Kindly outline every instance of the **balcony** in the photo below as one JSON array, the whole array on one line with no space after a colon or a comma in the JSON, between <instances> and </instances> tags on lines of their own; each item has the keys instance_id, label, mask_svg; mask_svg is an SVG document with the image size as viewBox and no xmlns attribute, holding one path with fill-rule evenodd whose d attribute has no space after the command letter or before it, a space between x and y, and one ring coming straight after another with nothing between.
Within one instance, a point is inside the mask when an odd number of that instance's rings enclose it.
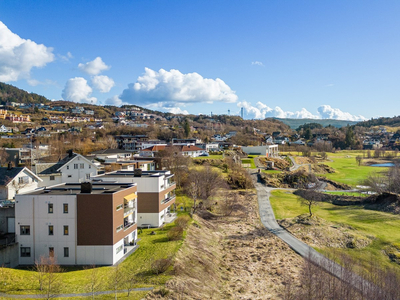
<instances>
[{"instance_id":1,"label":"balcony","mask_svg":"<svg viewBox=\"0 0 400 300\"><path fill-rule=\"evenodd\" d=\"M131 222L124 222L124 230L126 230L130 228L137 223L134 221Z\"/></svg>"},{"instance_id":2,"label":"balcony","mask_svg":"<svg viewBox=\"0 0 400 300\"><path fill-rule=\"evenodd\" d=\"M133 214L135 210L134 208L130 208L128 209L124 209L124 218L130 215L131 214Z\"/></svg>"},{"instance_id":3,"label":"balcony","mask_svg":"<svg viewBox=\"0 0 400 300\"><path fill-rule=\"evenodd\" d=\"M172 195L174 196L171 196L161 201L161 204L165 204L175 199L176 197L176 195Z\"/></svg>"}]
</instances>

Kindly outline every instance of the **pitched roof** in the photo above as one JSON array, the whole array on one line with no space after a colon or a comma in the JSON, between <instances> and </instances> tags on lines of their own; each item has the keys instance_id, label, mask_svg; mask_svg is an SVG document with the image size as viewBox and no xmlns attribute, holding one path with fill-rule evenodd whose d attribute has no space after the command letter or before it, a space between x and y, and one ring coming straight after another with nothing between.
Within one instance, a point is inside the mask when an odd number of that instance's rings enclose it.
<instances>
[{"instance_id":1,"label":"pitched roof","mask_svg":"<svg viewBox=\"0 0 400 300\"><path fill-rule=\"evenodd\" d=\"M160 151L164 150L166 146L164 145L154 145L156 146L152 146L144 149L141 151L149 151L153 152Z\"/></svg>"},{"instance_id":2,"label":"pitched roof","mask_svg":"<svg viewBox=\"0 0 400 300\"><path fill-rule=\"evenodd\" d=\"M91 154L109 154L126 153L133 153L130 151L118 149L104 149L106 150L102 150L91 152Z\"/></svg>"},{"instance_id":3,"label":"pitched roof","mask_svg":"<svg viewBox=\"0 0 400 300\"><path fill-rule=\"evenodd\" d=\"M9 170L8 169L7 167L0 167L0 186L5 186L17 176L24 168L25 167L14 167Z\"/></svg>"},{"instance_id":4,"label":"pitched roof","mask_svg":"<svg viewBox=\"0 0 400 300\"><path fill-rule=\"evenodd\" d=\"M189 146L182 146L181 152L182 150L182 152L193 151L203 151L205 150L196 146L191 145Z\"/></svg>"},{"instance_id":5,"label":"pitched roof","mask_svg":"<svg viewBox=\"0 0 400 300\"><path fill-rule=\"evenodd\" d=\"M72 156L68 155L62 159L58 162L53 164L48 164L48 168L46 168L39 172L39 169L37 172L38 175L42 175L49 174L57 173L59 172L58 170L64 165L76 157L79 154L73 153L72 152Z\"/></svg>"}]
</instances>

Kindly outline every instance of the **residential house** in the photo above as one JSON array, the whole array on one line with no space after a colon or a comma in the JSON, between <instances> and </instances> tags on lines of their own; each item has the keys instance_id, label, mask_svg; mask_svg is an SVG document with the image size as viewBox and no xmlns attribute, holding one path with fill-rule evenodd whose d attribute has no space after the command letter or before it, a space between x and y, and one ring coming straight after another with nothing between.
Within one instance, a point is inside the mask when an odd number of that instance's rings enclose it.
<instances>
[{"instance_id":1,"label":"residential house","mask_svg":"<svg viewBox=\"0 0 400 300\"><path fill-rule=\"evenodd\" d=\"M277 157L279 156L278 145L267 145L263 146L256 146L244 147L242 146L241 148L243 152L249 155L259 155L269 157Z\"/></svg>"},{"instance_id":2,"label":"residential house","mask_svg":"<svg viewBox=\"0 0 400 300\"><path fill-rule=\"evenodd\" d=\"M98 173L98 164L93 160L91 160L79 154L74 153L70 150L67 155L62 159L56 163L37 163L34 168L36 174L43 180L40 184L41 187L46 186L50 186L63 183L74 183L81 182L89 180L92 176L96 176Z\"/></svg>"},{"instance_id":3,"label":"residential house","mask_svg":"<svg viewBox=\"0 0 400 300\"><path fill-rule=\"evenodd\" d=\"M86 183L66 183L42 189L21 195L17 195L15 204L16 238L19 245L19 265L32 265L43 256L52 256L56 258L58 264L65 265L114 265L135 248L137 237L137 188L136 184L98 183L84 182Z\"/></svg>"},{"instance_id":4,"label":"residential house","mask_svg":"<svg viewBox=\"0 0 400 300\"><path fill-rule=\"evenodd\" d=\"M116 171L97 176L92 178L92 182L101 182L105 183L110 182L127 183L136 183L138 188L138 212L137 210L138 220L137 222L139 227L158 227L165 223L170 222L177 216L173 212L174 208L176 183L172 180L174 175L169 172L171 171L142 171L138 169L134 171Z\"/></svg>"},{"instance_id":5,"label":"residential house","mask_svg":"<svg viewBox=\"0 0 400 300\"><path fill-rule=\"evenodd\" d=\"M166 150L167 149L171 147L174 147L185 156L196 157L197 157L206 153L208 152L204 149L192 145L188 146L184 145L177 146L169 145L171 146L157 145L141 150L143 151L140 151L139 155L143 157L153 157L160 151Z\"/></svg>"},{"instance_id":6,"label":"residential house","mask_svg":"<svg viewBox=\"0 0 400 300\"><path fill-rule=\"evenodd\" d=\"M0 200L9 200L14 199L15 195L28 192L37 189L39 184L42 180L26 167L12 167L12 165L9 161L8 167L0 167Z\"/></svg>"}]
</instances>

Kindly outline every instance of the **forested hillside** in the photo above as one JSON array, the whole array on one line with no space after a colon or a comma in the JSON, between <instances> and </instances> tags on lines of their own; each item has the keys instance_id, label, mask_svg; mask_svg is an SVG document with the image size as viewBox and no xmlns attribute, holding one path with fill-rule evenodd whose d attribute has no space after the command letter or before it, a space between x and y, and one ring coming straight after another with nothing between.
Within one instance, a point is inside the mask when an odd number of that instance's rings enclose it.
<instances>
[{"instance_id":1,"label":"forested hillside","mask_svg":"<svg viewBox=\"0 0 400 300\"><path fill-rule=\"evenodd\" d=\"M392 117L385 117L375 118L377 119L372 118L371 120L365 121L358 123L357 122L357 126L367 127L378 126L388 126L395 127L400 126L400 116L396 116Z\"/></svg>"},{"instance_id":2,"label":"forested hillside","mask_svg":"<svg viewBox=\"0 0 400 300\"><path fill-rule=\"evenodd\" d=\"M4 104L3 105L7 102L31 103L45 103L50 102L50 100L43 96L33 93L29 93L25 91L15 87L11 85L0 82L0 104Z\"/></svg>"}]
</instances>

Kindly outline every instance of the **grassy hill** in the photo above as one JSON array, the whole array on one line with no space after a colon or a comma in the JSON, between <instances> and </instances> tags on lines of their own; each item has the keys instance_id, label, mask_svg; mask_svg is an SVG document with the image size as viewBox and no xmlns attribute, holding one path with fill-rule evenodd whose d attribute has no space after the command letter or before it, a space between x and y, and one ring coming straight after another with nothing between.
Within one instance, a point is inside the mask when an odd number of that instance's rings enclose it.
<instances>
[{"instance_id":1,"label":"grassy hill","mask_svg":"<svg viewBox=\"0 0 400 300\"><path fill-rule=\"evenodd\" d=\"M48 103L51 101L50 100L43 96L33 93L29 93L25 91L11 85L0 82L0 103L4 105L7 102L31 103Z\"/></svg>"}]
</instances>

